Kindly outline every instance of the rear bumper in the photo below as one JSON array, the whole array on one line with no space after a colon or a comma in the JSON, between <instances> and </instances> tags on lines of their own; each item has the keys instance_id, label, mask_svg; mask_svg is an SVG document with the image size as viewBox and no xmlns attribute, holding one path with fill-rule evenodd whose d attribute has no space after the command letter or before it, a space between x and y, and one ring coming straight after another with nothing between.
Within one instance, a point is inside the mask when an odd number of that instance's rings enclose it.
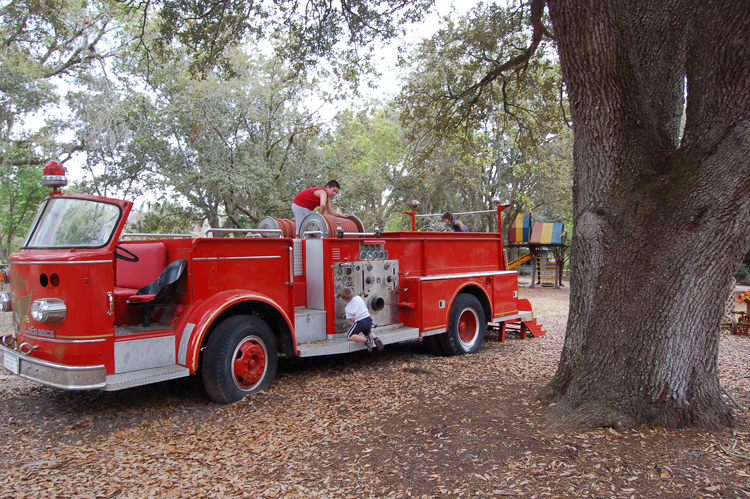
<instances>
[{"instance_id":1,"label":"rear bumper","mask_svg":"<svg viewBox=\"0 0 750 499\"><path fill-rule=\"evenodd\" d=\"M86 390L103 389L106 384L106 371L104 365L86 366L68 366L33 358L0 344L0 357L1 365L6 369L21 377L55 388L66 390Z\"/></svg>"}]
</instances>

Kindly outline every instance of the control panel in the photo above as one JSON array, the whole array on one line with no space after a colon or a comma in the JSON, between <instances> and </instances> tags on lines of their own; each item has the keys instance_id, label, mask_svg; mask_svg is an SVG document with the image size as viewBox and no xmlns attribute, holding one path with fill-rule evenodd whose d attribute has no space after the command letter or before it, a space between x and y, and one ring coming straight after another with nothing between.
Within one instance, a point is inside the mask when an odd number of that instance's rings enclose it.
<instances>
[{"instance_id":1,"label":"control panel","mask_svg":"<svg viewBox=\"0 0 750 499\"><path fill-rule=\"evenodd\" d=\"M366 303L374 325L379 326L398 323L398 293L399 266L397 260L363 260L363 261L335 263L333 267L335 293L336 297L336 333L347 332L351 322L345 318L345 302L339 298L339 293L342 288L349 287L353 289L355 295L361 296ZM378 252L384 251L379 248Z\"/></svg>"}]
</instances>

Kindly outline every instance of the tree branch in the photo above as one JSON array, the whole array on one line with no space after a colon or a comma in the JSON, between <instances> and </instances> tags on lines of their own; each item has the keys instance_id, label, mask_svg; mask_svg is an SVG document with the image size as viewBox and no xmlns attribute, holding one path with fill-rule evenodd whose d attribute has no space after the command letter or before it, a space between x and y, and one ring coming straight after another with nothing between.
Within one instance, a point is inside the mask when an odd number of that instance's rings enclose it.
<instances>
[{"instance_id":1,"label":"tree branch","mask_svg":"<svg viewBox=\"0 0 750 499\"><path fill-rule=\"evenodd\" d=\"M549 34L542 22L542 17L547 0L532 0L530 5L531 13L531 22L533 29L531 45L522 53L495 67L491 70L478 82L461 93L459 97L462 98L474 92L479 91L491 83L508 70L521 66L527 67L529 61L536 51L544 36ZM475 103L479 96L472 100Z\"/></svg>"}]
</instances>

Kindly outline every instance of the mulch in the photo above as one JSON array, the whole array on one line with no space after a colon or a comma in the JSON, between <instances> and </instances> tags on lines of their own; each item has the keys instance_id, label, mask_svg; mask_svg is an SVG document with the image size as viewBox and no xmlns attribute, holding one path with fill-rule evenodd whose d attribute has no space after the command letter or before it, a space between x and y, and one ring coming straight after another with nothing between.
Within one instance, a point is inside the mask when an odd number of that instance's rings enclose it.
<instances>
[{"instance_id":1,"label":"mulch","mask_svg":"<svg viewBox=\"0 0 750 499\"><path fill-rule=\"evenodd\" d=\"M522 289L520 294L530 299L548 334L544 339L510 337L503 344L490 334L479 354L469 356L441 358L430 356L419 341L390 346L380 353L280 361L278 377L269 390L227 407L211 404L197 377L115 392L61 392L0 373L0 462L5 472L0 484L0 497L108 498L185 497L317 497L321 498L484 497L587 497L658 498L750 497L749 337L722 336L720 371L722 384L744 409L734 408L738 426L718 433L691 429L636 428L625 432L608 429L563 432L544 423L545 408L534 397L554 373L563 343L567 308L567 289Z\"/></svg>"}]
</instances>

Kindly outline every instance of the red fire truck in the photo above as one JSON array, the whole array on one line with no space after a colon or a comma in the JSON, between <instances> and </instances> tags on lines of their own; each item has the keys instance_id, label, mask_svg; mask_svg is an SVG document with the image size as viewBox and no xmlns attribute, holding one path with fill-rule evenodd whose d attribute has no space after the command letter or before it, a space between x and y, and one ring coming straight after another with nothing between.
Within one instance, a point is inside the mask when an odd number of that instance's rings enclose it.
<instances>
[{"instance_id":1,"label":"red fire truck","mask_svg":"<svg viewBox=\"0 0 750 499\"><path fill-rule=\"evenodd\" d=\"M378 335L385 345L421 338L435 354L450 355L473 353L481 347L488 323L499 328L503 340L506 324L515 323L536 337L545 334L533 318L529 301L518 298L518 273L508 270L501 233L366 232L357 218L339 219L314 213L306 218L297 238L293 220L263 219L257 229L223 231L210 229L203 236L123 234L132 202L57 191L67 183L62 165L51 161L45 168L43 182L54 189L41 205L21 250L11 256L3 278L10 282L10 294L0 295L0 308L12 311L14 332L0 338L2 365L18 376L64 390L117 390L200 373L208 395L217 403L232 403L253 392L269 388L275 375L278 356L303 357L348 353L363 349L363 344L345 339L348 323L338 291L348 285L366 301ZM497 205L498 220L505 205Z\"/></svg>"}]
</instances>

